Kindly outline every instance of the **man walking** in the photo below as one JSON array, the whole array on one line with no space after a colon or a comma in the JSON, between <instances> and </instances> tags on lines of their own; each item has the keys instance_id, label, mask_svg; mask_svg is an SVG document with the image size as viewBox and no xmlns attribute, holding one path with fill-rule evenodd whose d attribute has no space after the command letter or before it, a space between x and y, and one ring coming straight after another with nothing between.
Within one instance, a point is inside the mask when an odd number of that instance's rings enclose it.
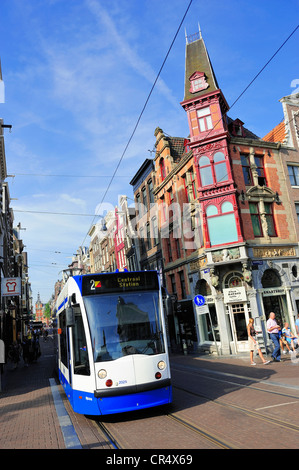
<instances>
[{"instance_id":1,"label":"man walking","mask_svg":"<svg viewBox=\"0 0 299 470\"><path fill-rule=\"evenodd\" d=\"M274 312L270 312L269 318L267 322L267 330L270 335L270 337L274 344L274 350L272 354L272 357L275 362L280 362L281 358L280 345L278 333L281 328L277 323L275 319L275 314Z\"/></svg>"}]
</instances>

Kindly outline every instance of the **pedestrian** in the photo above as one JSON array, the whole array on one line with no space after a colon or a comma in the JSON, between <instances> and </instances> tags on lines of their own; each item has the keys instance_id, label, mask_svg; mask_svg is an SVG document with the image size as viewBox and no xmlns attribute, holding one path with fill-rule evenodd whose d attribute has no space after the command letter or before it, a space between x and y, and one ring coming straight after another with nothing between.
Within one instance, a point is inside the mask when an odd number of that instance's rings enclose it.
<instances>
[{"instance_id":1,"label":"pedestrian","mask_svg":"<svg viewBox=\"0 0 299 470\"><path fill-rule=\"evenodd\" d=\"M30 354L29 351L30 343L31 341L27 338L29 337L24 337L23 342L22 340L23 358L25 367L28 367L29 363Z\"/></svg>"},{"instance_id":2,"label":"pedestrian","mask_svg":"<svg viewBox=\"0 0 299 470\"><path fill-rule=\"evenodd\" d=\"M275 319L275 314L274 312L270 312L269 317L267 321L267 330L270 336L270 337L274 344L274 350L272 354L273 361L276 362L280 362L281 358L280 345L278 332L282 329L281 328L277 323Z\"/></svg>"},{"instance_id":3,"label":"pedestrian","mask_svg":"<svg viewBox=\"0 0 299 470\"><path fill-rule=\"evenodd\" d=\"M20 360L20 354L21 352L19 343L16 341L12 341L14 342L10 345L8 353L8 357L11 361L13 364L13 369L17 368L17 366Z\"/></svg>"},{"instance_id":4,"label":"pedestrian","mask_svg":"<svg viewBox=\"0 0 299 470\"><path fill-rule=\"evenodd\" d=\"M285 322L284 327L282 331L282 333L284 336L286 340L291 346L293 350L293 352L295 352L295 348L297 344L297 340L296 336L293 335L289 327L289 323Z\"/></svg>"},{"instance_id":5,"label":"pedestrian","mask_svg":"<svg viewBox=\"0 0 299 470\"><path fill-rule=\"evenodd\" d=\"M297 316L296 322L295 320L296 333L299 338L299 313Z\"/></svg>"},{"instance_id":6,"label":"pedestrian","mask_svg":"<svg viewBox=\"0 0 299 470\"><path fill-rule=\"evenodd\" d=\"M257 340L256 333L254 326L254 319L250 318L247 326L248 340L250 355L251 365L256 365L253 358L253 354L254 350L257 350L260 357L264 365L270 363L270 361L266 361L263 355L260 347Z\"/></svg>"}]
</instances>

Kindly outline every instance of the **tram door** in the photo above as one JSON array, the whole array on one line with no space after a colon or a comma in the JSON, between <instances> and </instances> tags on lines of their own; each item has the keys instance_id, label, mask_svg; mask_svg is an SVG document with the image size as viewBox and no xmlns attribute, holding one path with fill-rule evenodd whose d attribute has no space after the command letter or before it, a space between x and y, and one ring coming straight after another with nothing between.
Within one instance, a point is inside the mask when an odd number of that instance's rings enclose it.
<instances>
[{"instance_id":1,"label":"tram door","mask_svg":"<svg viewBox=\"0 0 299 470\"><path fill-rule=\"evenodd\" d=\"M236 353L246 351L248 350L248 340L247 327L249 320L249 311L248 307L246 303L236 303L234 304L230 304L227 306L228 308L230 318L232 334Z\"/></svg>"}]
</instances>

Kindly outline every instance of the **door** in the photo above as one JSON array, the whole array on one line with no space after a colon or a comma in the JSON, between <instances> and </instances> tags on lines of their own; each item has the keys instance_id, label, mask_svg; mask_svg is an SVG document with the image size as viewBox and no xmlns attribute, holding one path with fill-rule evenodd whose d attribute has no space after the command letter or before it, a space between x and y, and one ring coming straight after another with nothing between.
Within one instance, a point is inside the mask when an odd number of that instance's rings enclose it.
<instances>
[{"instance_id":1,"label":"door","mask_svg":"<svg viewBox=\"0 0 299 470\"><path fill-rule=\"evenodd\" d=\"M278 324L283 328L286 321L290 324L290 321L287 308L287 303L285 295L275 295L273 296L267 296L263 297L263 302L266 319L268 319L270 312L275 312L275 318Z\"/></svg>"},{"instance_id":2,"label":"door","mask_svg":"<svg viewBox=\"0 0 299 470\"><path fill-rule=\"evenodd\" d=\"M233 340L235 348L236 353L246 351L248 351L248 340L247 327L249 320L249 309L247 303L237 303L233 304L228 304Z\"/></svg>"}]
</instances>

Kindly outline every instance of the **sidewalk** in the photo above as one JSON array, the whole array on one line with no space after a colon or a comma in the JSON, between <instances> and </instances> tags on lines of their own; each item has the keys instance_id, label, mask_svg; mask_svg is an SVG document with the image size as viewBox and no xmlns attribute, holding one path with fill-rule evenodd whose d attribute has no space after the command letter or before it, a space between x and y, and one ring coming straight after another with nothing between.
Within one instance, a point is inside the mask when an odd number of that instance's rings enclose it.
<instances>
[{"instance_id":1,"label":"sidewalk","mask_svg":"<svg viewBox=\"0 0 299 470\"><path fill-rule=\"evenodd\" d=\"M11 363L5 364L4 373L1 378L0 407L0 424L1 428L0 441L0 449L65 449L66 445L59 419L55 406L50 379L55 377L55 365L54 344L50 337L46 343L41 337L40 343L42 354L37 362L25 367L22 358L17 368L13 369Z\"/></svg>"}]
</instances>

